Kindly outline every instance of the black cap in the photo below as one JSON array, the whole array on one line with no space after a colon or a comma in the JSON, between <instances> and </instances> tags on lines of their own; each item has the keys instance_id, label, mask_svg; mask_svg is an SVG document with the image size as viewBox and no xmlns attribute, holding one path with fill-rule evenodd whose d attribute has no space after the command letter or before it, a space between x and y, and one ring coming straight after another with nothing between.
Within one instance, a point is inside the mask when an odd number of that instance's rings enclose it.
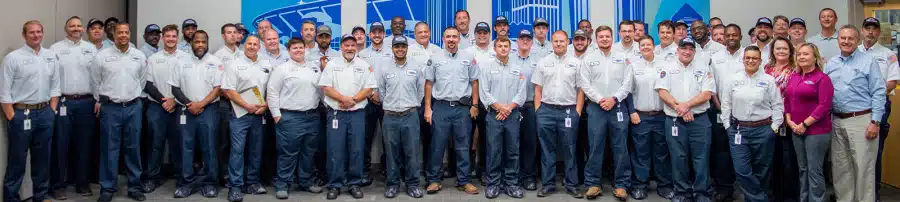
<instances>
[{"instance_id":1,"label":"black cap","mask_svg":"<svg viewBox=\"0 0 900 202\"><path fill-rule=\"evenodd\" d=\"M341 38L341 43L342 43L347 40L352 40L356 41L356 38L350 34L344 34Z\"/></svg>"},{"instance_id":2,"label":"black cap","mask_svg":"<svg viewBox=\"0 0 900 202\"><path fill-rule=\"evenodd\" d=\"M120 21L116 18L114 17L111 17L107 18L104 22L105 25L107 25L111 23L117 23Z\"/></svg>"},{"instance_id":3,"label":"black cap","mask_svg":"<svg viewBox=\"0 0 900 202\"><path fill-rule=\"evenodd\" d=\"M547 20L543 18L537 18L535 21L533 26L541 26L539 25L548 26L549 28L549 24Z\"/></svg>"},{"instance_id":4,"label":"black cap","mask_svg":"<svg viewBox=\"0 0 900 202\"><path fill-rule=\"evenodd\" d=\"M533 38L533 36L532 32L526 29L522 29L519 33L518 38L522 38L525 37L529 38Z\"/></svg>"},{"instance_id":5,"label":"black cap","mask_svg":"<svg viewBox=\"0 0 900 202\"><path fill-rule=\"evenodd\" d=\"M144 32L145 34L155 32L161 32L160 27L156 24L151 24L147 26L146 25Z\"/></svg>"},{"instance_id":6,"label":"black cap","mask_svg":"<svg viewBox=\"0 0 900 202\"><path fill-rule=\"evenodd\" d=\"M771 27L773 27L772 20L767 17L762 17L758 19L755 26L765 25Z\"/></svg>"},{"instance_id":7,"label":"black cap","mask_svg":"<svg viewBox=\"0 0 900 202\"><path fill-rule=\"evenodd\" d=\"M573 35L573 39L579 37L583 37L587 39L590 39L590 35L583 30L579 29L575 31Z\"/></svg>"},{"instance_id":8,"label":"black cap","mask_svg":"<svg viewBox=\"0 0 900 202\"><path fill-rule=\"evenodd\" d=\"M404 45L408 45L408 38L406 36L400 35L395 37L394 37L392 41L392 46L394 46L400 44Z\"/></svg>"},{"instance_id":9,"label":"black cap","mask_svg":"<svg viewBox=\"0 0 900 202\"><path fill-rule=\"evenodd\" d=\"M502 16L497 16L494 23L495 25L498 24L502 23L509 24L509 22L507 18L507 17L500 15Z\"/></svg>"},{"instance_id":10,"label":"black cap","mask_svg":"<svg viewBox=\"0 0 900 202\"><path fill-rule=\"evenodd\" d=\"M480 22L476 24L475 28L475 32L483 31L488 32L492 31L491 30L490 25L484 22Z\"/></svg>"},{"instance_id":11,"label":"black cap","mask_svg":"<svg viewBox=\"0 0 900 202\"><path fill-rule=\"evenodd\" d=\"M806 28L806 24L804 20L800 18L795 18L791 19L791 20L789 24L789 26L792 26L796 24L800 24L801 25L805 28Z\"/></svg>"},{"instance_id":12,"label":"black cap","mask_svg":"<svg viewBox=\"0 0 900 202\"><path fill-rule=\"evenodd\" d=\"M197 22L195 20L191 19L187 19L183 21L182 28L187 28L185 27L192 26L197 27Z\"/></svg>"},{"instance_id":13,"label":"black cap","mask_svg":"<svg viewBox=\"0 0 900 202\"><path fill-rule=\"evenodd\" d=\"M237 29L237 30L245 32L247 32L247 30L244 24L242 23L236 23L235 26Z\"/></svg>"},{"instance_id":14,"label":"black cap","mask_svg":"<svg viewBox=\"0 0 900 202\"><path fill-rule=\"evenodd\" d=\"M384 25L382 24L384 23L378 22L373 22L370 26L370 30L374 31L375 30L379 30L384 31L385 29Z\"/></svg>"},{"instance_id":15,"label":"black cap","mask_svg":"<svg viewBox=\"0 0 900 202\"><path fill-rule=\"evenodd\" d=\"M684 20L679 20L675 22L675 26L678 27L676 26L681 26L690 27L687 24Z\"/></svg>"},{"instance_id":16,"label":"black cap","mask_svg":"<svg viewBox=\"0 0 900 202\"><path fill-rule=\"evenodd\" d=\"M693 47L696 47L695 41L692 39L687 37L683 39L678 43L680 48L684 46L689 45Z\"/></svg>"},{"instance_id":17,"label":"black cap","mask_svg":"<svg viewBox=\"0 0 900 202\"><path fill-rule=\"evenodd\" d=\"M871 26L875 26L876 28L880 28L880 22L878 19L871 17L867 18L863 21L863 27Z\"/></svg>"},{"instance_id":18,"label":"black cap","mask_svg":"<svg viewBox=\"0 0 900 202\"><path fill-rule=\"evenodd\" d=\"M366 33L365 27L364 29L362 26L354 26L351 30L351 34L357 31L363 31L361 32Z\"/></svg>"},{"instance_id":19,"label":"black cap","mask_svg":"<svg viewBox=\"0 0 900 202\"><path fill-rule=\"evenodd\" d=\"M104 25L106 24L102 21L98 19L94 18L93 18L89 20L88 23L87 27L89 28L95 24L99 24L102 27L106 26Z\"/></svg>"},{"instance_id":20,"label":"black cap","mask_svg":"<svg viewBox=\"0 0 900 202\"><path fill-rule=\"evenodd\" d=\"M332 36L332 30L329 26L325 25L321 25L317 28L316 35L316 36L324 34L329 34L327 35Z\"/></svg>"}]
</instances>

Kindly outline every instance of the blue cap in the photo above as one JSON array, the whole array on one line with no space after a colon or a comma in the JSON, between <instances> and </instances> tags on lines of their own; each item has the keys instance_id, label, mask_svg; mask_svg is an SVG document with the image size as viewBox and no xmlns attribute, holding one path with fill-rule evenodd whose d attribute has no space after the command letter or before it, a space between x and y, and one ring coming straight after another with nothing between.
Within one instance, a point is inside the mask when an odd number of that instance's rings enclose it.
<instances>
[{"instance_id":1,"label":"blue cap","mask_svg":"<svg viewBox=\"0 0 900 202\"><path fill-rule=\"evenodd\" d=\"M684 46L689 45L693 47L696 47L695 41L692 39L688 37L687 37L683 39L679 42L679 47L683 47Z\"/></svg>"},{"instance_id":2,"label":"blue cap","mask_svg":"<svg viewBox=\"0 0 900 202\"><path fill-rule=\"evenodd\" d=\"M399 35L401 36L398 36L394 37L392 42L392 46L400 44L407 45L408 45L408 38L405 36Z\"/></svg>"},{"instance_id":3,"label":"blue cap","mask_svg":"<svg viewBox=\"0 0 900 202\"><path fill-rule=\"evenodd\" d=\"M519 33L518 38L526 37L529 38L533 38L533 35L531 31L530 33L530 31L526 29L522 29Z\"/></svg>"},{"instance_id":4,"label":"blue cap","mask_svg":"<svg viewBox=\"0 0 900 202\"><path fill-rule=\"evenodd\" d=\"M192 26L197 27L197 22L193 19L189 19L191 18L184 20L182 26L182 28L187 28L185 27Z\"/></svg>"},{"instance_id":5,"label":"blue cap","mask_svg":"<svg viewBox=\"0 0 900 202\"><path fill-rule=\"evenodd\" d=\"M792 26L796 24L798 24L802 25L805 29L806 25L806 24L804 20L800 18L795 18L791 19L791 20L789 24L789 26Z\"/></svg>"},{"instance_id":6,"label":"blue cap","mask_svg":"<svg viewBox=\"0 0 900 202\"><path fill-rule=\"evenodd\" d=\"M488 32L492 31L491 30L490 25L484 22L480 22L476 24L475 28L475 32L483 31Z\"/></svg>"},{"instance_id":7,"label":"blue cap","mask_svg":"<svg viewBox=\"0 0 900 202\"><path fill-rule=\"evenodd\" d=\"M155 32L161 32L161 31L160 27L156 24L151 24L147 26L146 25L144 32L145 34Z\"/></svg>"},{"instance_id":8,"label":"blue cap","mask_svg":"<svg viewBox=\"0 0 900 202\"><path fill-rule=\"evenodd\" d=\"M772 27L773 24L772 23L771 19L770 19L767 17L762 17L757 20L756 26L765 25Z\"/></svg>"},{"instance_id":9,"label":"blue cap","mask_svg":"<svg viewBox=\"0 0 900 202\"><path fill-rule=\"evenodd\" d=\"M370 30L374 31L375 30L379 29L383 31L385 30L385 28L383 24L384 23L378 22L373 22L370 26Z\"/></svg>"},{"instance_id":10,"label":"blue cap","mask_svg":"<svg viewBox=\"0 0 900 202\"><path fill-rule=\"evenodd\" d=\"M356 39L353 35L349 34L344 34L341 38L341 43L342 43L347 40L352 40L356 41Z\"/></svg>"}]
</instances>

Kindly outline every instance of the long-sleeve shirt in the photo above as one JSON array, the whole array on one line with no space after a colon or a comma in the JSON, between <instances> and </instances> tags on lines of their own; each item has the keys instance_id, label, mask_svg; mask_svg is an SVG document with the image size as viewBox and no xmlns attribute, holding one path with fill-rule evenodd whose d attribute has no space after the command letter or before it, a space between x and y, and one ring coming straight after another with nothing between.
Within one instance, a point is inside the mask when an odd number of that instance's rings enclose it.
<instances>
[{"instance_id":1,"label":"long-sleeve shirt","mask_svg":"<svg viewBox=\"0 0 900 202\"><path fill-rule=\"evenodd\" d=\"M110 101L118 103L129 102L142 95L148 72L146 57L142 52L133 47L129 46L125 52L115 47L109 48L105 48L96 55L91 63L91 74L92 86L94 89L94 97L98 100L101 95L109 97Z\"/></svg>"},{"instance_id":2,"label":"long-sleeve shirt","mask_svg":"<svg viewBox=\"0 0 900 202\"><path fill-rule=\"evenodd\" d=\"M96 47L89 42L81 40L74 42L68 39L64 39L50 46L50 50L56 53L59 60L60 90L62 95L86 95L92 93L90 68L91 62L97 53Z\"/></svg>"},{"instance_id":3,"label":"long-sleeve shirt","mask_svg":"<svg viewBox=\"0 0 900 202\"><path fill-rule=\"evenodd\" d=\"M830 133L832 129L832 117L830 113L835 91L831 78L818 69L816 69L808 73L796 72L791 75L786 88L784 105L785 113L791 115L791 120L798 125L808 117L814 118L816 122L809 126L805 133L809 135L817 135Z\"/></svg>"},{"instance_id":4,"label":"long-sleeve shirt","mask_svg":"<svg viewBox=\"0 0 900 202\"><path fill-rule=\"evenodd\" d=\"M835 84L835 94L840 96L833 96L833 110L837 113L848 113L862 111L872 109L872 121L881 121L885 111L886 94L884 80L882 79L881 72L874 58L867 54L855 50L850 56L846 57L839 55L831 58L825 67L825 71Z\"/></svg>"},{"instance_id":5,"label":"long-sleeve shirt","mask_svg":"<svg viewBox=\"0 0 900 202\"><path fill-rule=\"evenodd\" d=\"M601 99L606 98L614 97L620 102L624 100L632 90L633 72L625 57L629 54L634 53L614 49L608 55L601 51L597 51L588 53L583 62L580 69L579 76L585 96L594 103L598 103Z\"/></svg>"},{"instance_id":6,"label":"long-sleeve shirt","mask_svg":"<svg viewBox=\"0 0 900 202\"><path fill-rule=\"evenodd\" d=\"M394 58L382 58L374 62L378 63L375 76L379 87L378 92L382 101L383 109L387 111L402 112L414 107L420 107L424 96L425 77L423 69L426 65L420 61L412 60L407 59L405 63L401 65L396 64Z\"/></svg>"},{"instance_id":7,"label":"long-sleeve shirt","mask_svg":"<svg viewBox=\"0 0 900 202\"><path fill-rule=\"evenodd\" d=\"M772 119L771 128L774 130L779 128L783 122L784 114L783 99L779 90L772 76L761 72L757 72L752 75L748 75L746 71L736 75L726 84L724 89L718 92L722 103L720 119L726 128L730 127L730 118L733 117L739 121L758 121L768 118Z\"/></svg>"},{"instance_id":8,"label":"long-sleeve shirt","mask_svg":"<svg viewBox=\"0 0 900 202\"><path fill-rule=\"evenodd\" d=\"M521 107L524 104L526 95L526 83L525 78L522 72L522 68L515 63L508 62L504 64L498 58L493 60L483 62L480 67L481 75L479 86L479 98L486 108L490 110L490 105L495 103L506 104L510 104L514 103Z\"/></svg>"},{"instance_id":9,"label":"long-sleeve shirt","mask_svg":"<svg viewBox=\"0 0 900 202\"><path fill-rule=\"evenodd\" d=\"M273 70L267 86L267 95L266 100L273 117L281 117L281 109L288 110L306 111L312 110L317 108L322 98L321 88L318 87L317 83L320 77L320 68L314 63L306 62L302 64L292 60L277 67Z\"/></svg>"},{"instance_id":10,"label":"long-sleeve shirt","mask_svg":"<svg viewBox=\"0 0 900 202\"><path fill-rule=\"evenodd\" d=\"M9 53L3 60L0 74L0 103L9 104L21 103L30 104L35 104L49 101L52 97L56 97L60 96L59 62L57 56L53 51L41 47L37 53L31 48L26 45Z\"/></svg>"}]
</instances>

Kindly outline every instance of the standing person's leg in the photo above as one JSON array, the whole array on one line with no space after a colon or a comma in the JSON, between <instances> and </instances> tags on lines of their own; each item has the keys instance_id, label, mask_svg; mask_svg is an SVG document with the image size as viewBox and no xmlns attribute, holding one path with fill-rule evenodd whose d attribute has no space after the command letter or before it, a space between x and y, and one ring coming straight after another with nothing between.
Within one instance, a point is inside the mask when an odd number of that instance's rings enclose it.
<instances>
[{"instance_id":1,"label":"standing person's leg","mask_svg":"<svg viewBox=\"0 0 900 202\"><path fill-rule=\"evenodd\" d=\"M776 133L772 130L770 125L765 125L755 129L756 136L754 138L755 147L753 151L753 160L752 158L754 177L760 181L760 187L762 191L762 195L767 196L766 201L772 198L768 196L765 189L770 185L770 174L773 162L774 145L776 140ZM796 201L796 195L791 195L784 198L789 198L793 201ZM795 183L797 181L791 180L778 180L781 181L791 181ZM786 178L784 179L796 179L796 177ZM793 146L789 146L791 150L793 150ZM791 158L794 163L797 161ZM796 187L791 189L796 190ZM791 193L790 190L787 192ZM787 155L794 156L789 154Z\"/></svg>"},{"instance_id":2,"label":"standing person's leg","mask_svg":"<svg viewBox=\"0 0 900 202\"><path fill-rule=\"evenodd\" d=\"M443 157L449 141L451 129L451 125L449 115L449 107L440 102L433 105L432 121L430 125L431 133L427 155L427 162L425 167L426 181L429 184L426 190L428 194L435 194L442 188L441 181L441 169L443 161ZM455 167L455 165L449 165L446 167Z\"/></svg>"},{"instance_id":3,"label":"standing person's leg","mask_svg":"<svg viewBox=\"0 0 900 202\"><path fill-rule=\"evenodd\" d=\"M487 112L485 107L481 104L477 106L479 112L478 115L474 121L474 125L470 128L475 128L475 125L477 125L478 130L478 136L477 141L473 141L473 144L477 144L477 150L475 154L477 154L477 160L471 162L473 163L477 163L473 169L475 176L472 177L478 177L479 181L481 181L482 186L486 185L486 157L487 153L486 142L487 131L486 120L486 116ZM476 140L476 138L472 138L472 140Z\"/></svg>"},{"instance_id":4,"label":"standing person's leg","mask_svg":"<svg viewBox=\"0 0 900 202\"><path fill-rule=\"evenodd\" d=\"M651 130L652 124L647 121L647 116L639 115L641 122L631 126L631 137L634 149L630 154L634 175L631 180L632 190L629 191L633 199L642 200L646 198L646 193L649 186L649 178L652 161L652 152L655 148L651 144L652 137L650 135L652 134Z\"/></svg>"},{"instance_id":5,"label":"standing person's leg","mask_svg":"<svg viewBox=\"0 0 900 202\"><path fill-rule=\"evenodd\" d=\"M111 104L103 104L100 110L100 119L101 129L100 150L99 182L101 189L100 199L112 199L112 195L116 192L118 174L119 158L123 149L121 149L125 121L124 110L121 105Z\"/></svg>"},{"instance_id":6,"label":"standing person's leg","mask_svg":"<svg viewBox=\"0 0 900 202\"><path fill-rule=\"evenodd\" d=\"M547 107L543 107L536 110L536 122L538 125L538 139L540 142L540 163L541 167L540 172L541 188L538 193L538 197L544 197L556 191L555 177L556 171L557 149L561 149L558 144L560 142L558 137L562 129L556 127L562 119L554 116L553 111Z\"/></svg>"},{"instance_id":7,"label":"standing person's leg","mask_svg":"<svg viewBox=\"0 0 900 202\"><path fill-rule=\"evenodd\" d=\"M65 98L60 98L57 107L58 112L55 116L54 124L55 130L52 130L53 134L52 141L50 161L50 166L56 169L51 171L50 180L50 192L55 200L63 200L67 199L66 192L68 173L70 173L69 166L69 154L70 144L72 141L72 136L77 132L73 129L76 127L70 117L72 116Z\"/></svg>"},{"instance_id":8,"label":"standing person's leg","mask_svg":"<svg viewBox=\"0 0 900 202\"><path fill-rule=\"evenodd\" d=\"M97 174L96 170L88 169L92 165L97 165L91 163L91 159L96 156L91 155L93 150L97 148L93 143L97 141L97 119L94 110L94 104L96 103L93 98L87 98L78 101L74 101L67 109L69 118L74 123L72 132L74 145L74 169L72 173L74 174L74 181L76 192L83 196L88 196L93 195L88 181L90 174Z\"/></svg>"},{"instance_id":9,"label":"standing person's leg","mask_svg":"<svg viewBox=\"0 0 900 202\"><path fill-rule=\"evenodd\" d=\"M396 196L396 189L399 189L400 181L402 170L399 166L399 158L407 156L401 153L401 142L404 134L401 132L403 119L399 116L389 114L385 116L382 126L384 133L383 137L384 151L386 155L386 162L384 162L387 166L387 175L385 182L387 189L394 189L391 193L385 192L385 197L392 198Z\"/></svg>"},{"instance_id":10,"label":"standing person's leg","mask_svg":"<svg viewBox=\"0 0 900 202\"><path fill-rule=\"evenodd\" d=\"M478 192L476 188L471 183L468 174L473 168L474 161L470 158L470 150L472 143L472 127L475 125L469 117L470 112L469 111L470 107L466 106L455 106L450 108L450 112L452 115L452 119L447 121L452 122L450 135L451 133L454 143L454 149L456 152L457 179L456 184L457 188L470 194L477 194Z\"/></svg>"},{"instance_id":11,"label":"standing person's leg","mask_svg":"<svg viewBox=\"0 0 900 202\"><path fill-rule=\"evenodd\" d=\"M486 195L490 199L497 197L499 194L499 188L501 185L504 172L503 152L506 143L503 142L503 133L506 131L502 121L495 118L497 115L496 111L489 111L486 117L485 124L486 136L483 136L486 147L487 150L483 150L486 154Z\"/></svg>"},{"instance_id":12,"label":"standing person's leg","mask_svg":"<svg viewBox=\"0 0 900 202\"><path fill-rule=\"evenodd\" d=\"M315 109L305 112L301 112L297 121L300 123L290 127L297 127L299 137L298 141L299 153L296 158L297 162L297 188L300 190L315 193L321 193L323 189L313 181L314 175L313 177L314 164L319 164L318 162L314 162L315 158L314 156L317 151L318 139L319 135L324 132L319 130L322 121Z\"/></svg>"},{"instance_id":13,"label":"standing person's leg","mask_svg":"<svg viewBox=\"0 0 900 202\"><path fill-rule=\"evenodd\" d=\"M245 158L247 163L245 173L246 180L244 193L257 195L267 193L267 191L262 185L261 170L264 148L265 138L266 134L264 133L263 118L261 115L246 115L241 118L247 128L246 131L246 156ZM270 134L270 136L274 136L274 134Z\"/></svg>"},{"instance_id":14,"label":"standing person's leg","mask_svg":"<svg viewBox=\"0 0 900 202\"><path fill-rule=\"evenodd\" d=\"M566 188L566 192L575 198L583 198L583 193L578 188L581 183L579 179L578 169L575 156L578 151L576 151L576 143L578 134L579 122L582 116L578 114L575 106L566 107L564 115L566 119L570 119L570 125L564 123L568 121L558 122L557 123L556 127L560 128L559 137L560 141L559 143L563 154L565 169L565 177L564 184Z\"/></svg>"},{"instance_id":15,"label":"standing person's leg","mask_svg":"<svg viewBox=\"0 0 900 202\"><path fill-rule=\"evenodd\" d=\"M520 157L519 153L520 149L520 138L521 116L520 109L514 109L503 123L505 131L503 134L503 145L500 146L504 148L503 156L501 158L503 159L504 175L503 185L506 187L505 191L507 195L513 198L522 198L523 194L519 186L520 181L519 174L519 161Z\"/></svg>"},{"instance_id":16,"label":"standing person's leg","mask_svg":"<svg viewBox=\"0 0 900 202\"><path fill-rule=\"evenodd\" d=\"M143 192L148 193L155 191L156 187L160 185L162 164L163 164L163 156L166 144L166 139L169 135L168 132L168 114L159 103L151 101L147 106L146 115L148 132L150 135L150 148L146 150L150 152L142 178L143 182ZM177 147L173 145L169 147Z\"/></svg>"},{"instance_id":17,"label":"standing person's leg","mask_svg":"<svg viewBox=\"0 0 900 202\"><path fill-rule=\"evenodd\" d=\"M537 160L539 155L537 135L537 128L536 117L534 109L533 102L526 102L520 109L522 117L520 132L520 179L523 185L526 190L537 190L536 181L538 162Z\"/></svg>"},{"instance_id":18,"label":"standing person's leg","mask_svg":"<svg viewBox=\"0 0 900 202\"><path fill-rule=\"evenodd\" d=\"M852 118L844 119L847 123L847 128L850 151L850 155L853 160L856 167L855 172L850 174L855 176L855 201L864 202L873 202L876 200L875 191L875 174L875 162L877 157L878 143L878 138L870 139L865 137L866 130L870 125L870 120L869 116L858 116Z\"/></svg>"},{"instance_id":19,"label":"standing person's leg","mask_svg":"<svg viewBox=\"0 0 900 202\"><path fill-rule=\"evenodd\" d=\"M798 202L806 202L810 201L810 188L811 184L809 171L811 166L810 166L808 158L808 154L812 148L807 148L806 143L810 136L792 135L788 137L791 138L797 159L798 165L798 183L799 187Z\"/></svg>"},{"instance_id":20,"label":"standing person's leg","mask_svg":"<svg viewBox=\"0 0 900 202\"><path fill-rule=\"evenodd\" d=\"M695 175L693 184L694 200L702 201L711 197L709 186L709 153L711 141L711 123L709 117L704 114L696 115L694 121L690 122L685 125L689 134L689 147L692 166Z\"/></svg>"},{"instance_id":21,"label":"standing person's leg","mask_svg":"<svg viewBox=\"0 0 900 202\"><path fill-rule=\"evenodd\" d=\"M122 146L125 159L125 164L127 169L128 195L129 197L139 201L144 201L145 197L142 193L140 178L142 171L140 151L141 131L143 119L143 104L141 100L137 100L132 104L124 108L124 113L126 122L123 128Z\"/></svg>"},{"instance_id":22,"label":"standing person's leg","mask_svg":"<svg viewBox=\"0 0 900 202\"><path fill-rule=\"evenodd\" d=\"M669 152L671 156L671 160L674 192L673 200L678 199L683 201L691 197L692 193L688 192L688 190L692 185L689 178L690 174L689 165L691 159L688 155L689 149L689 142L688 137L692 133L686 129L685 123L678 118L666 116L665 119L665 133Z\"/></svg>"},{"instance_id":23,"label":"standing person's leg","mask_svg":"<svg viewBox=\"0 0 900 202\"><path fill-rule=\"evenodd\" d=\"M228 201L239 201L243 199L243 190L245 174L246 163L245 156L249 155L249 152L245 152L247 145L248 139L247 135L249 131L249 125L240 118L230 115L229 128L231 146L229 156L228 177L228 182L229 192ZM182 162L188 162L183 160L182 160Z\"/></svg>"},{"instance_id":24,"label":"standing person's leg","mask_svg":"<svg viewBox=\"0 0 900 202\"><path fill-rule=\"evenodd\" d=\"M216 152L216 144L218 114L216 103L213 104L205 107L205 108L198 118L198 132L197 139L203 152L203 160L205 163L206 175L201 178L202 184L201 194L208 198L215 198L218 194L217 183L218 177L218 157Z\"/></svg>"},{"instance_id":25,"label":"standing person's leg","mask_svg":"<svg viewBox=\"0 0 900 202\"><path fill-rule=\"evenodd\" d=\"M3 193L4 201L21 201L20 190L24 177L26 166L27 153L31 146L32 132L30 127L26 130L25 116L22 109L15 109L14 115L13 119L8 121L7 128L7 142L8 146L6 172L4 178ZM109 141L101 140L102 144Z\"/></svg>"},{"instance_id":26,"label":"standing person's leg","mask_svg":"<svg viewBox=\"0 0 900 202\"><path fill-rule=\"evenodd\" d=\"M276 195L280 199L287 199L287 194L284 198L280 198L280 193L287 192L294 181L294 174L299 162L297 158L305 145L301 145L301 132L303 125L309 124L301 122L302 117L299 113L283 110L281 110L281 116L279 120L275 125L276 148L278 152L277 171L278 179L274 184Z\"/></svg>"},{"instance_id":27,"label":"standing person's leg","mask_svg":"<svg viewBox=\"0 0 900 202\"><path fill-rule=\"evenodd\" d=\"M627 114L626 109L622 107L622 104L618 104L612 109L608 115L607 123L609 124L610 133L610 147L612 148L614 168L614 180L615 196L621 200L627 200L628 196L627 190L631 188L632 167L631 162L629 159L628 143L629 121L626 120Z\"/></svg>"},{"instance_id":28,"label":"standing person's leg","mask_svg":"<svg viewBox=\"0 0 900 202\"><path fill-rule=\"evenodd\" d=\"M224 96L220 96L220 100L217 108L219 116L217 134L217 153L219 156L218 160L220 179L222 184L227 186L229 173L228 171L230 164L229 166L231 142L231 137L229 129L231 124L229 123L233 113L231 106L231 102ZM171 149L178 149L169 147ZM176 165L177 170L178 165Z\"/></svg>"},{"instance_id":29,"label":"standing person's leg","mask_svg":"<svg viewBox=\"0 0 900 202\"><path fill-rule=\"evenodd\" d=\"M862 135L860 134L852 134L849 128L851 126L847 120L834 117L833 121L832 142L830 153L832 164L831 168L832 172L835 198L836 198L838 202L846 202L855 201L855 187L856 181L855 177L856 173L855 164L851 155L849 135Z\"/></svg>"},{"instance_id":30,"label":"standing person's leg","mask_svg":"<svg viewBox=\"0 0 900 202\"><path fill-rule=\"evenodd\" d=\"M403 154L397 157L403 159L406 173L405 173L404 181L407 188L407 195L414 198L420 198L424 195L421 187L419 187L419 180L421 171L420 142L418 134L420 134L419 127L417 121L421 119L418 113L409 112L400 123L405 127L402 127L405 132L402 132L400 138L400 143Z\"/></svg>"},{"instance_id":31,"label":"standing person's leg","mask_svg":"<svg viewBox=\"0 0 900 202\"><path fill-rule=\"evenodd\" d=\"M827 133L825 134L807 135L804 143L806 148L806 158L808 163L809 201L818 202L825 201L826 183L824 177L823 168L824 162L826 159L826 155L832 142L832 134Z\"/></svg>"},{"instance_id":32,"label":"standing person's leg","mask_svg":"<svg viewBox=\"0 0 900 202\"><path fill-rule=\"evenodd\" d=\"M724 126L718 118L720 112L714 108L710 108L707 114L712 125L711 126L712 135L711 139L710 160L710 175L712 178L712 191L714 194L713 199L717 201L729 201L733 200L734 184L736 180L729 141L729 134Z\"/></svg>"},{"instance_id":33,"label":"standing person's leg","mask_svg":"<svg viewBox=\"0 0 900 202\"><path fill-rule=\"evenodd\" d=\"M884 144L889 133L890 126L889 119L891 112L891 106L890 93L886 99L885 108L885 112L882 118L881 123L879 129L879 142L878 146L877 157L875 167L875 193L876 199L877 201L880 197L879 193L882 173L882 155Z\"/></svg>"},{"instance_id":34,"label":"standing person's leg","mask_svg":"<svg viewBox=\"0 0 900 202\"><path fill-rule=\"evenodd\" d=\"M364 110L356 110L358 111L346 112L349 128L347 128L346 148L347 156L347 166L346 180L348 185L350 185L350 192L353 197L358 199L363 197L360 187L363 186L364 181L364 156L368 156L364 152L366 144L365 141L366 114Z\"/></svg>"},{"instance_id":35,"label":"standing person's leg","mask_svg":"<svg viewBox=\"0 0 900 202\"><path fill-rule=\"evenodd\" d=\"M32 110L33 116L31 116L32 121L32 136L30 153L31 167L31 178L33 184L32 201L42 201L48 198L48 194L50 190L49 180L51 159L51 153L55 114L51 108L48 106L42 109Z\"/></svg>"},{"instance_id":36,"label":"standing person's leg","mask_svg":"<svg viewBox=\"0 0 900 202\"><path fill-rule=\"evenodd\" d=\"M195 153L200 149L195 146L199 138L197 134L199 123L198 116L191 114L186 108L181 108L176 112L179 116L179 125L181 140L181 145L178 146L182 148L182 165L191 165L195 160ZM194 183L197 177L197 174L192 166L184 166L180 172L181 179L177 183L175 194L175 198L183 198L189 196L195 192Z\"/></svg>"},{"instance_id":37,"label":"standing person's leg","mask_svg":"<svg viewBox=\"0 0 900 202\"><path fill-rule=\"evenodd\" d=\"M652 163L653 164L652 171L656 181L656 187L657 195L666 199L671 199L674 195L672 180L673 171L669 151L669 147L667 143L667 137L671 136L671 132L666 134L666 117L663 113L658 115L642 117L642 122L645 122L650 125L650 141L652 145L653 160Z\"/></svg>"},{"instance_id":38,"label":"standing person's leg","mask_svg":"<svg viewBox=\"0 0 900 202\"><path fill-rule=\"evenodd\" d=\"M591 102L587 104L584 111L587 113L587 146L588 152L584 168L584 183L588 188L585 194L588 199L593 199L602 194L601 186L601 182L603 175L606 144L607 137L610 137L609 129L611 129L610 118L614 119L617 117L608 117L611 113L603 110L599 104Z\"/></svg>"},{"instance_id":39,"label":"standing person's leg","mask_svg":"<svg viewBox=\"0 0 900 202\"><path fill-rule=\"evenodd\" d=\"M344 188L347 174L346 170L347 160L347 140L350 127L349 119L346 113L348 112L333 110L329 110L328 117L326 120L328 120L330 127L328 127L327 142L328 159L327 163L328 187L328 194L326 198L330 200L336 199L339 194L341 189Z\"/></svg>"}]
</instances>

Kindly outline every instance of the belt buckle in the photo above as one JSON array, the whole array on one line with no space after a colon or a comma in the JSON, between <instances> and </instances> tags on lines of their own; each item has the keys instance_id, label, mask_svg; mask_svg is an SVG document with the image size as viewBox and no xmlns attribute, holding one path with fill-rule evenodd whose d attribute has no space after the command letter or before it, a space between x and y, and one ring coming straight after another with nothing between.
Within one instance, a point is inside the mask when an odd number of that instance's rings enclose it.
<instances>
[{"instance_id":1,"label":"belt buckle","mask_svg":"<svg viewBox=\"0 0 900 202\"><path fill-rule=\"evenodd\" d=\"M453 101L449 101L449 105L452 107L458 106L456 104L455 105Z\"/></svg>"}]
</instances>

